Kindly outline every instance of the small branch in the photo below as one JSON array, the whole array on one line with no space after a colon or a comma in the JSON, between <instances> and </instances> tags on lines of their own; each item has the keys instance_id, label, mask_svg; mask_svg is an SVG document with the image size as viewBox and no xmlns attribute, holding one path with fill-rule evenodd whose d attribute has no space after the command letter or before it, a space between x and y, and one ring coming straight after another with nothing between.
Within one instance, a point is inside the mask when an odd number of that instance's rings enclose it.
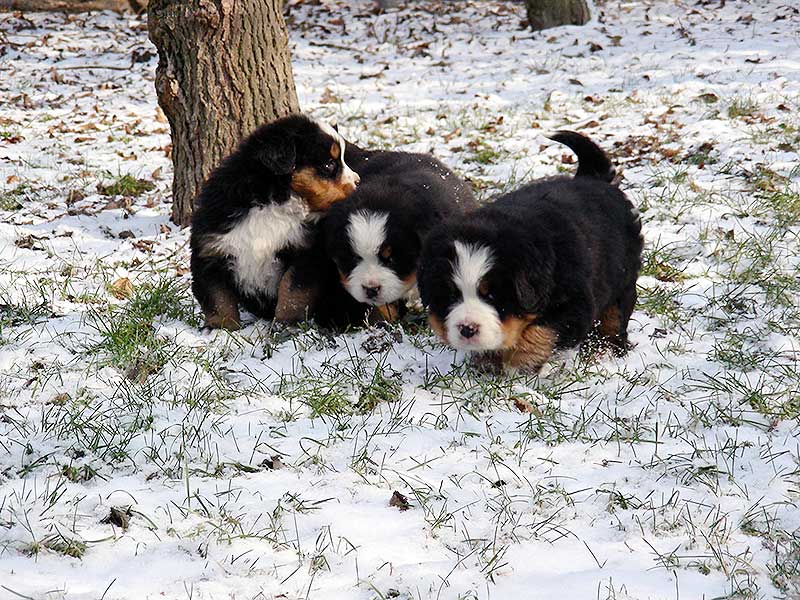
<instances>
[{"instance_id":1,"label":"small branch","mask_svg":"<svg viewBox=\"0 0 800 600\"><path fill-rule=\"evenodd\" d=\"M364 52L364 50L357 48L340 45L332 43L322 42L308 41L311 46L325 47L355 52Z\"/></svg>"},{"instance_id":2,"label":"small branch","mask_svg":"<svg viewBox=\"0 0 800 600\"><path fill-rule=\"evenodd\" d=\"M93 69L102 69L119 70L126 71L131 69L131 66L126 67L120 66L93 65L92 65L77 65L73 66L67 66L57 67L52 67L57 70L70 70Z\"/></svg>"}]
</instances>

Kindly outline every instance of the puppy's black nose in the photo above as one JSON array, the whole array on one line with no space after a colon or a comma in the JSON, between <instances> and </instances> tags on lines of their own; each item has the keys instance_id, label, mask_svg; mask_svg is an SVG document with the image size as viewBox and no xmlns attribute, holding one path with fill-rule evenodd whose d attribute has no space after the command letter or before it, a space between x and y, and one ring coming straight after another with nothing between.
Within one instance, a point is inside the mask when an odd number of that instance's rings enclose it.
<instances>
[{"instance_id":1,"label":"puppy's black nose","mask_svg":"<svg viewBox=\"0 0 800 600\"><path fill-rule=\"evenodd\" d=\"M479 330L479 326L472 324L460 324L459 329L461 336L468 339L471 338L477 334Z\"/></svg>"},{"instance_id":2,"label":"puppy's black nose","mask_svg":"<svg viewBox=\"0 0 800 600\"><path fill-rule=\"evenodd\" d=\"M368 299L373 299L377 298L382 288L379 286L370 287L362 285L365 294Z\"/></svg>"}]
</instances>

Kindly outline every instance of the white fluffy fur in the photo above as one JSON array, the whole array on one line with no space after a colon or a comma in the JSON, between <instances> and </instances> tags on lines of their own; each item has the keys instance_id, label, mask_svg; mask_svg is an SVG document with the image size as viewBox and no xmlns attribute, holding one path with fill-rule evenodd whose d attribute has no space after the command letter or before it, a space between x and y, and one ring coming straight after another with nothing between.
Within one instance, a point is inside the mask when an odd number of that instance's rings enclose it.
<instances>
[{"instance_id":1,"label":"white fluffy fur","mask_svg":"<svg viewBox=\"0 0 800 600\"><path fill-rule=\"evenodd\" d=\"M356 255L360 259L357 265L351 272L346 282L346 287L349 293L360 302L376 305L386 304L398 300L410 289L395 273L380 262L379 253L386 237L386 225L389 215L381 212L359 211L350 215L347 230L350 245ZM375 299L367 299L364 288L380 287L380 292Z\"/></svg>"},{"instance_id":2,"label":"white fluffy fur","mask_svg":"<svg viewBox=\"0 0 800 600\"><path fill-rule=\"evenodd\" d=\"M284 267L276 257L277 252L286 247L301 247L307 244L307 231L303 224L309 219L309 212L306 204L300 197L292 196L288 202L253 208L230 232L212 237L211 244L217 251L230 255L236 261L235 270L238 286L245 292L252 295L264 294L275 298Z\"/></svg>"},{"instance_id":3,"label":"white fluffy fur","mask_svg":"<svg viewBox=\"0 0 800 600\"><path fill-rule=\"evenodd\" d=\"M456 259L453 265L453 282L462 294L462 300L451 309L445 320L445 328L449 344L458 349L482 351L502 348L503 338L500 318L495 308L481 299L478 290L481 280L492 267L493 259L490 249L484 246L467 245L461 242L455 242ZM470 338L464 338L459 331L464 324L479 328L477 334Z\"/></svg>"},{"instance_id":4,"label":"white fluffy fur","mask_svg":"<svg viewBox=\"0 0 800 600\"><path fill-rule=\"evenodd\" d=\"M334 128L324 121L316 121L320 129L332 137L339 144L340 150L340 161L342 169L341 176L342 182L346 184L357 184L360 180L359 176L346 164L345 157L346 143L344 139Z\"/></svg>"}]
</instances>

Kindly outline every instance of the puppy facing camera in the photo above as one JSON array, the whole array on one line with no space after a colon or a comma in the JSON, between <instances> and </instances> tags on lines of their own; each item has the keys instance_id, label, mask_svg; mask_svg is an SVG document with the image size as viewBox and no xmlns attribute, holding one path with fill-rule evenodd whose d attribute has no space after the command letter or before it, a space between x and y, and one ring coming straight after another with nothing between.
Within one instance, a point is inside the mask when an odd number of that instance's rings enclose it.
<instances>
[{"instance_id":1,"label":"puppy facing camera","mask_svg":"<svg viewBox=\"0 0 800 600\"><path fill-rule=\"evenodd\" d=\"M429 232L441 223L477 207L471 188L449 169L430 155L380 152L361 162L356 150L355 159L363 183L349 198L333 207L322 222L327 253L334 262L343 286L355 300L371 306L383 306L399 302L416 290L418 263L423 244Z\"/></svg>"}]
</instances>

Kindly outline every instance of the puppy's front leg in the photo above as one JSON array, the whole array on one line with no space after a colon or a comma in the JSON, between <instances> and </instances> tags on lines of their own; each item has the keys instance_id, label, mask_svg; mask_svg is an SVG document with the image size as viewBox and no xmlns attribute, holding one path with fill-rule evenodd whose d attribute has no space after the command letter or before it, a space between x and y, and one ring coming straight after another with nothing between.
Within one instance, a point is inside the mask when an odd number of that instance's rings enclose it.
<instances>
[{"instance_id":1,"label":"puppy's front leg","mask_svg":"<svg viewBox=\"0 0 800 600\"><path fill-rule=\"evenodd\" d=\"M231 276L222 259L205 257L193 253L191 260L192 282L192 290L200 305L205 317L205 327L212 329L221 328L232 330L240 329L239 299L231 280Z\"/></svg>"},{"instance_id":2,"label":"puppy's front leg","mask_svg":"<svg viewBox=\"0 0 800 600\"><path fill-rule=\"evenodd\" d=\"M504 368L537 373L551 356L558 338L556 331L550 327L535 325L529 325L519 336L516 346L503 352L502 360Z\"/></svg>"},{"instance_id":3,"label":"puppy's front leg","mask_svg":"<svg viewBox=\"0 0 800 600\"><path fill-rule=\"evenodd\" d=\"M240 315L238 307L238 298L234 291L223 284L215 285L206 287L206 297L209 303L203 307L205 318L205 327L212 329L222 328L231 331L241 329Z\"/></svg>"}]
</instances>

